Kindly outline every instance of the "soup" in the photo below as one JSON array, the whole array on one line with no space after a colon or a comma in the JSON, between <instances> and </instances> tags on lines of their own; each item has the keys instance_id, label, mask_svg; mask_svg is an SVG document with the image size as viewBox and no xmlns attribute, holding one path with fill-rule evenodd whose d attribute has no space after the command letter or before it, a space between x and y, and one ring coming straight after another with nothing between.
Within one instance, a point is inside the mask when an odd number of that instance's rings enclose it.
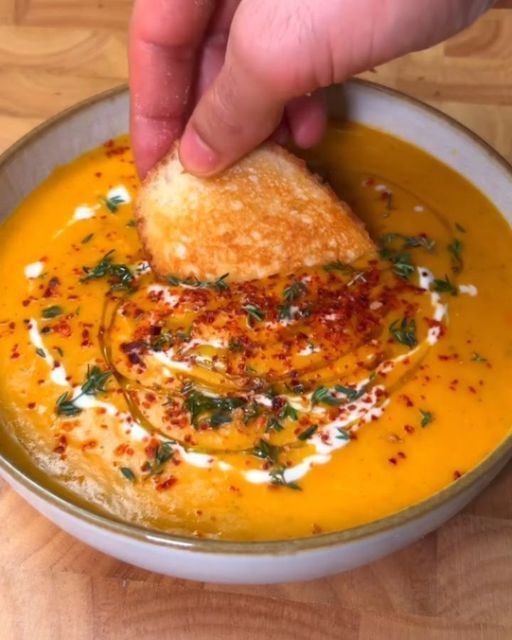
<instances>
[{"instance_id":1,"label":"soup","mask_svg":"<svg viewBox=\"0 0 512 640\"><path fill-rule=\"evenodd\" d=\"M378 246L378 253L349 266L336 262L247 283L230 282L229 274L215 281L181 280L172 274L164 281L156 281L145 259L134 224L132 206L138 185L127 137L116 139L59 169L26 199L0 229L0 401L6 427L48 477L79 500L123 520L166 532L235 540L263 540L310 536L370 522L413 505L457 480L499 445L509 432L512 400L507 388L512 355L511 228L480 192L440 162L402 141L360 125L332 123L324 141L306 159L361 216Z\"/></svg>"}]
</instances>

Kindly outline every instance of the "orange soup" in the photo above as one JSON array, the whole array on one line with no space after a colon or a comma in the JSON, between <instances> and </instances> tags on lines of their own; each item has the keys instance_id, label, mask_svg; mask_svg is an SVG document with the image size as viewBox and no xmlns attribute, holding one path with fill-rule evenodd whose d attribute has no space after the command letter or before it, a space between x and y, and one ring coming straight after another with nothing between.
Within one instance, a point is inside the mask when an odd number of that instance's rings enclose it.
<instances>
[{"instance_id":1,"label":"orange soup","mask_svg":"<svg viewBox=\"0 0 512 640\"><path fill-rule=\"evenodd\" d=\"M512 232L498 211L473 186L437 160L402 141L360 125L332 123L324 141L305 158L366 223L379 252L351 265L335 262L245 283L231 282L229 273L213 282L169 276L158 282L145 259L134 224L132 203L139 187L127 137L111 141L58 170L27 198L0 229L0 399L4 423L46 475L78 500L137 525L179 534L235 540L266 540L308 536L368 523L426 499L470 471L509 434L512 398L508 388L512 359Z\"/></svg>"}]
</instances>

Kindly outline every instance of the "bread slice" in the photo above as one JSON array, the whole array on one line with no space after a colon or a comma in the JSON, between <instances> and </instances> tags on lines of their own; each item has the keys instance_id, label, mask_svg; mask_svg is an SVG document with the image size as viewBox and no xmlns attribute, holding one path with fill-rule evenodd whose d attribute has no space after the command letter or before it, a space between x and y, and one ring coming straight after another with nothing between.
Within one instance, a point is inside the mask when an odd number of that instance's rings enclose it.
<instances>
[{"instance_id":1,"label":"bread slice","mask_svg":"<svg viewBox=\"0 0 512 640\"><path fill-rule=\"evenodd\" d=\"M211 280L227 274L232 281L245 281L279 273L289 274L305 266L313 266L338 260L349 263L372 251L374 246L363 225L335 194L308 171L305 163L276 144L268 143L254 151L222 174L212 178L199 178L186 173L179 159L177 145L150 173L142 185L136 205L136 218L141 237L153 269L158 276L196 277L201 280Z\"/></svg>"}]
</instances>

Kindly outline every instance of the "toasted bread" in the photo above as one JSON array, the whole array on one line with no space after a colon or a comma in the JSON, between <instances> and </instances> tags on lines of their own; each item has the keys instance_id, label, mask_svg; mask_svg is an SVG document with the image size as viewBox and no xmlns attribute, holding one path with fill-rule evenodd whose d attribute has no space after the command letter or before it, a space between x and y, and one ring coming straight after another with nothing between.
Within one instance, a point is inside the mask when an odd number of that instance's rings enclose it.
<instances>
[{"instance_id":1,"label":"toasted bread","mask_svg":"<svg viewBox=\"0 0 512 640\"><path fill-rule=\"evenodd\" d=\"M374 249L373 244L363 226L347 205L339 200L333 191L309 172L305 163L276 144L267 143L218 176L205 179L188 174L181 164L176 146L150 173L143 184L136 205L136 218L140 234L154 272L161 277L172 275L183 278L194 277L203 280L214 279L228 273L232 281L244 281L279 273L289 274L302 267L323 264L338 260L349 263Z\"/></svg>"}]
</instances>

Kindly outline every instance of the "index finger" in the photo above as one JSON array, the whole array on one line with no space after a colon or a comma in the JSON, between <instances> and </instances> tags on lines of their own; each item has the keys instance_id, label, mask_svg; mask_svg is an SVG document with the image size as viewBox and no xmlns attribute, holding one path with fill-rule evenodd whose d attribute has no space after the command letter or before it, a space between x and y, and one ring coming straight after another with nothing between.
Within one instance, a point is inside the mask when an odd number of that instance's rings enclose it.
<instances>
[{"instance_id":1,"label":"index finger","mask_svg":"<svg viewBox=\"0 0 512 640\"><path fill-rule=\"evenodd\" d=\"M182 132L188 113L189 98L194 79L196 54L215 6L215 0L136 0L131 21L129 55L131 107L131 135L137 168L142 177L168 150L174 141Z\"/></svg>"}]
</instances>

